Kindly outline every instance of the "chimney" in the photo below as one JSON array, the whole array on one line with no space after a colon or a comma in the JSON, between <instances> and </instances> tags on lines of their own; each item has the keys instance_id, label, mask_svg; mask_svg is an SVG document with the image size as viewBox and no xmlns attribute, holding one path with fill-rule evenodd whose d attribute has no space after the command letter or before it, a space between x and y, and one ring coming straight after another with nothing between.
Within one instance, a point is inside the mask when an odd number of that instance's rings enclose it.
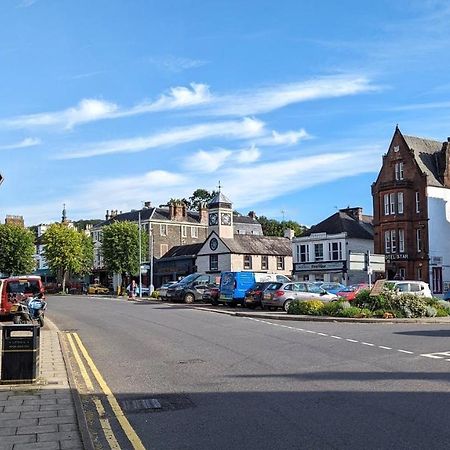
<instances>
[{"instance_id":1,"label":"chimney","mask_svg":"<svg viewBox=\"0 0 450 450\"><path fill-rule=\"evenodd\" d=\"M291 240L295 237L295 233L293 229L285 229L284 232L284 237L290 240Z\"/></svg>"},{"instance_id":2,"label":"chimney","mask_svg":"<svg viewBox=\"0 0 450 450\"><path fill-rule=\"evenodd\" d=\"M250 211L248 214L248 215L251 219L256 220L257 218L256 213L254 211Z\"/></svg>"},{"instance_id":3,"label":"chimney","mask_svg":"<svg viewBox=\"0 0 450 450\"><path fill-rule=\"evenodd\" d=\"M348 207L344 209L340 209L339 211L345 213L355 219L356 221L361 222L363 214L362 215L363 209L360 207L354 207L352 208Z\"/></svg>"},{"instance_id":4,"label":"chimney","mask_svg":"<svg viewBox=\"0 0 450 450\"><path fill-rule=\"evenodd\" d=\"M24 228L24 220L23 216L15 215L6 215L5 222L6 225L15 225Z\"/></svg>"},{"instance_id":5,"label":"chimney","mask_svg":"<svg viewBox=\"0 0 450 450\"><path fill-rule=\"evenodd\" d=\"M148 209L151 208L151 201L145 201L144 204L144 208Z\"/></svg>"},{"instance_id":6,"label":"chimney","mask_svg":"<svg viewBox=\"0 0 450 450\"><path fill-rule=\"evenodd\" d=\"M109 210L106 210L105 219L105 220L109 220L110 216L109 214Z\"/></svg>"},{"instance_id":7,"label":"chimney","mask_svg":"<svg viewBox=\"0 0 450 450\"><path fill-rule=\"evenodd\" d=\"M207 225L208 223L208 212L207 205L205 202L201 202L199 208L199 220L201 224L203 224Z\"/></svg>"}]
</instances>

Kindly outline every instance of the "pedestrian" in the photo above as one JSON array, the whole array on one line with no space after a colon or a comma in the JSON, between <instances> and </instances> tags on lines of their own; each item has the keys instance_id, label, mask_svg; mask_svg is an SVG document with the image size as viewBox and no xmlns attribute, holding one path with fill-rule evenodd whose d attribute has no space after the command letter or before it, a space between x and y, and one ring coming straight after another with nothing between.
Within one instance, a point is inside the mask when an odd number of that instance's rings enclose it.
<instances>
[{"instance_id":1,"label":"pedestrian","mask_svg":"<svg viewBox=\"0 0 450 450\"><path fill-rule=\"evenodd\" d=\"M136 296L136 292L137 286L136 281L133 279L130 284L129 287L129 295L128 299L131 300L135 300Z\"/></svg>"}]
</instances>

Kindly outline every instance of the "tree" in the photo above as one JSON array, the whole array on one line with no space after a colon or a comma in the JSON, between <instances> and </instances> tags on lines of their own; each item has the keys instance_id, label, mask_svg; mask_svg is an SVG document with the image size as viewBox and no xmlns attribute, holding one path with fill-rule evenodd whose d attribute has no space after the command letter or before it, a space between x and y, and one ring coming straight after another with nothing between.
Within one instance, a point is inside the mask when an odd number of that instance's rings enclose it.
<instances>
[{"instance_id":1,"label":"tree","mask_svg":"<svg viewBox=\"0 0 450 450\"><path fill-rule=\"evenodd\" d=\"M32 231L15 224L0 224L0 272L9 276L13 275L29 273L35 268L35 262L33 256L35 252L35 247L34 243L35 237Z\"/></svg>"},{"instance_id":2,"label":"tree","mask_svg":"<svg viewBox=\"0 0 450 450\"><path fill-rule=\"evenodd\" d=\"M260 224L261 224L264 235L269 236L277 236L281 237L284 236L284 231L287 229L294 229L295 236L299 236L304 233L307 229L307 227L296 222L291 220L287 221L279 221L275 219L269 219L265 216L261 216L257 218Z\"/></svg>"},{"instance_id":3,"label":"tree","mask_svg":"<svg viewBox=\"0 0 450 450\"><path fill-rule=\"evenodd\" d=\"M128 275L132 275L138 273L140 269L139 252L139 229L137 224L126 221L121 222L115 222L102 228L102 252L105 265L111 272L122 274L122 285ZM142 250L142 254L146 256L148 247L148 236L145 232L141 234Z\"/></svg>"},{"instance_id":4,"label":"tree","mask_svg":"<svg viewBox=\"0 0 450 450\"><path fill-rule=\"evenodd\" d=\"M62 282L62 288L64 293L67 278L70 273L79 275L83 275L91 271L93 262L93 244L91 238L81 232L69 227L65 224L60 223L56 223L51 225L43 235L44 251L44 255L49 267L58 277Z\"/></svg>"},{"instance_id":5,"label":"tree","mask_svg":"<svg viewBox=\"0 0 450 450\"><path fill-rule=\"evenodd\" d=\"M202 203L207 203L218 193L215 191L208 192L210 191L200 188L195 190L188 200L184 200L190 210L198 210Z\"/></svg>"}]
</instances>

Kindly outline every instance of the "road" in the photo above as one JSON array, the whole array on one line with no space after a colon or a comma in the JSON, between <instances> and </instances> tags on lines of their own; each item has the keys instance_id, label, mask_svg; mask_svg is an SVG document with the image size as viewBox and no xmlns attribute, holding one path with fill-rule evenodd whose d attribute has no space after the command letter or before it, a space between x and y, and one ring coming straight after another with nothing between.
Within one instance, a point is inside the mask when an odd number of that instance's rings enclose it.
<instances>
[{"instance_id":1,"label":"road","mask_svg":"<svg viewBox=\"0 0 450 450\"><path fill-rule=\"evenodd\" d=\"M48 315L61 329L76 332L123 409L131 426L147 449L433 449L448 448L450 437L448 409L450 404L450 352L450 343L450 325L325 323L268 320L232 317L177 305L131 302L88 297L50 297ZM158 410L132 411L130 399L157 399L162 407ZM133 448L117 431L121 448ZM112 420L113 429L119 425Z\"/></svg>"}]
</instances>

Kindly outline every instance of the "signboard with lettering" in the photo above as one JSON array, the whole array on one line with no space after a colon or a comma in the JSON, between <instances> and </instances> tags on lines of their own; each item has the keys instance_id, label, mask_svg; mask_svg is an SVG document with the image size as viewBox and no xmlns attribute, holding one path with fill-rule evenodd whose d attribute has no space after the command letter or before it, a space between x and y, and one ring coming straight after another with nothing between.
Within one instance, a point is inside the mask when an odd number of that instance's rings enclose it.
<instances>
[{"instance_id":1,"label":"signboard with lettering","mask_svg":"<svg viewBox=\"0 0 450 450\"><path fill-rule=\"evenodd\" d=\"M337 270L342 271L340 270L345 270L346 266L346 261L329 261L325 262L303 263L294 263L294 272L313 271L326 271Z\"/></svg>"}]
</instances>

